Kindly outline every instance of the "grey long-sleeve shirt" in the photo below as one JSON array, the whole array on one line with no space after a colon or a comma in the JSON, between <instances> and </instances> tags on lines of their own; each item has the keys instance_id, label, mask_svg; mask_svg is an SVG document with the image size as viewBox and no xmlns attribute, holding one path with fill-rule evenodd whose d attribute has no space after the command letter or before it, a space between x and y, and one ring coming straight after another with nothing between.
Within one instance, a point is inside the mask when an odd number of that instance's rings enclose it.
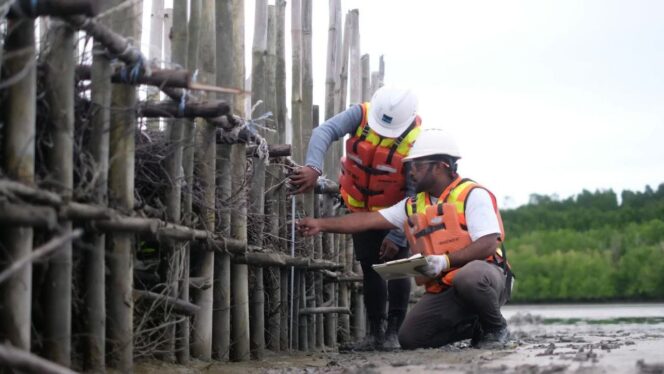
<instances>
[{"instance_id":1,"label":"grey long-sleeve shirt","mask_svg":"<svg viewBox=\"0 0 664 374\"><path fill-rule=\"evenodd\" d=\"M307 151L305 165L313 166L323 171L323 166L325 155L329 147L333 142L343 138L346 135L355 133L362 120L362 111L359 105L354 105L348 109L334 116L313 130ZM407 241L401 228L389 231L391 232L386 237L401 247L407 246ZM408 177L406 190L407 196L414 196L414 187ZM408 165L406 164L406 175L408 175Z\"/></svg>"}]
</instances>

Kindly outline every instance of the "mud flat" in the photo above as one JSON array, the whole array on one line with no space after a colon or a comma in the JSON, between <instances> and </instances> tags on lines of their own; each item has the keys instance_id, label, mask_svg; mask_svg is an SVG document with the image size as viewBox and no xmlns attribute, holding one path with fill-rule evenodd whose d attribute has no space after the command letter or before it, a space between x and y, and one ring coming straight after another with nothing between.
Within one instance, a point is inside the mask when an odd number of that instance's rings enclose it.
<instances>
[{"instance_id":1,"label":"mud flat","mask_svg":"<svg viewBox=\"0 0 664 374\"><path fill-rule=\"evenodd\" d=\"M664 304L647 304L640 306L627 304L598 306L572 305L568 306L506 307L504 313L510 324L512 339L503 350L489 351L470 348L468 340L438 349L424 349L412 351L358 353L340 353L336 352L282 355L268 355L264 360L241 363L207 363L195 362L186 367L155 362L143 362L137 368L137 373L192 373L197 372L241 374L258 373L416 373L586 373L664 373Z\"/></svg>"}]
</instances>

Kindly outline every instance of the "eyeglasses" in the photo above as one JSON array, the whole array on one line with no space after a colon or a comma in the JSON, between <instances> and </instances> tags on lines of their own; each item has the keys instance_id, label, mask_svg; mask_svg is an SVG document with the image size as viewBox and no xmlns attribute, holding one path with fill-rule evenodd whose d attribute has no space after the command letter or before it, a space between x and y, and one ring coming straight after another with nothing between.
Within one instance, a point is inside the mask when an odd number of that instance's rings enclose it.
<instances>
[{"instance_id":1,"label":"eyeglasses","mask_svg":"<svg viewBox=\"0 0 664 374\"><path fill-rule=\"evenodd\" d=\"M418 171L422 170L422 167L427 164L441 163L447 167L447 168L451 168L449 164L443 161L429 160L425 161L412 161L411 163L411 167L413 171Z\"/></svg>"}]
</instances>

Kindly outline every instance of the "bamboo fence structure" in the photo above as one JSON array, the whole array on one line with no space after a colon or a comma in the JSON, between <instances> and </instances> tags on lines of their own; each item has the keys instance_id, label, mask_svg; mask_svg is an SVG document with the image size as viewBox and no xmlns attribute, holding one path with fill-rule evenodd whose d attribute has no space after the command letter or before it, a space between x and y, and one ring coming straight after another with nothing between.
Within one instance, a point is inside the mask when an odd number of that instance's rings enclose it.
<instances>
[{"instance_id":1,"label":"bamboo fence structure","mask_svg":"<svg viewBox=\"0 0 664 374\"><path fill-rule=\"evenodd\" d=\"M330 148L317 190L300 198L289 197L288 173L304 161L304 152L320 116L313 99L312 34L312 0L291 1L292 72L291 108L286 108L286 1L256 0L252 67L244 67L244 0L174 1L174 9L164 9L164 0L155 0L150 39L152 62L140 49L140 2L80 0L0 0L0 34L4 39L0 67L0 298L0 365L30 372L133 371L136 359L147 357L185 364L193 357L203 360L234 361L264 358L265 350L287 352L292 350L323 351L360 335L364 313L361 304L361 275L353 266L352 247L349 236L333 234L305 240L293 233L294 221L302 215L330 216L344 213L338 202L339 145ZM349 11L342 31L341 0L329 0L330 15L324 120L345 108L349 81L352 104L364 100L384 82L384 64L378 72L369 73L369 56L359 58L359 12ZM251 69L251 89L245 88L245 69ZM293 144L286 144L286 129L291 125ZM36 23L43 35L37 51ZM248 102L254 112L244 111Z\"/></svg>"}]
</instances>

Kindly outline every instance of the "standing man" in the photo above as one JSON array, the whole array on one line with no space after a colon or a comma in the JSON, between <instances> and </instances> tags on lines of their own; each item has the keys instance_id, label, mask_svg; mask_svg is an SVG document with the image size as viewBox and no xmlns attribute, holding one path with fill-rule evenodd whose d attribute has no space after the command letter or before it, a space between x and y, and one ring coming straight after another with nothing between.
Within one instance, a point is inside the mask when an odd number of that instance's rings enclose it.
<instances>
[{"instance_id":1,"label":"standing man","mask_svg":"<svg viewBox=\"0 0 664 374\"><path fill-rule=\"evenodd\" d=\"M321 173L325 154L331 144L347 135L352 135L346 142L346 155L342 160L342 173L340 179L340 192L347 208L353 212L372 212L395 204L406 196L406 174L402 161L408 154L420 131L420 120L417 114L417 98L411 91L382 87L373 96L371 103L356 105L328 120L314 130L307 151L305 166L296 169L290 182L297 187L296 194L311 191ZM352 350L399 349L398 334L399 328L405 317L410 293L410 279L392 280L386 283L373 269L372 265L387 260L406 258L409 254L406 240L402 232L385 228L357 230L353 235L353 242L356 259L360 261L363 273L363 291L369 326L368 334L363 340L347 347ZM386 317L386 304L389 295L389 311ZM387 316L387 335L385 324Z\"/></svg>"},{"instance_id":2,"label":"standing man","mask_svg":"<svg viewBox=\"0 0 664 374\"><path fill-rule=\"evenodd\" d=\"M502 246L504 235L500 214L493 194L473 181L459 177L457 173L457 161L461 156L455 141L443 129L423 129L418 139L406 160L411 165L410 174L416 186L417 195L403 200L391 207L375 212L366 212L331 218L319 219L306 218L299 221L298 228L306 237L321 232L353 233L360 231L386 229L402 227L406 232L412 251L424 254L427 264L419 271L424 275L416 280L428 290L409 313L399 332L399 342L404 349L437 347L464 339L473 338L472 345L481 348L496 348L504 346L510 335L500 309L510 296L512 276Z\"/></svg>"}]
</instances>

